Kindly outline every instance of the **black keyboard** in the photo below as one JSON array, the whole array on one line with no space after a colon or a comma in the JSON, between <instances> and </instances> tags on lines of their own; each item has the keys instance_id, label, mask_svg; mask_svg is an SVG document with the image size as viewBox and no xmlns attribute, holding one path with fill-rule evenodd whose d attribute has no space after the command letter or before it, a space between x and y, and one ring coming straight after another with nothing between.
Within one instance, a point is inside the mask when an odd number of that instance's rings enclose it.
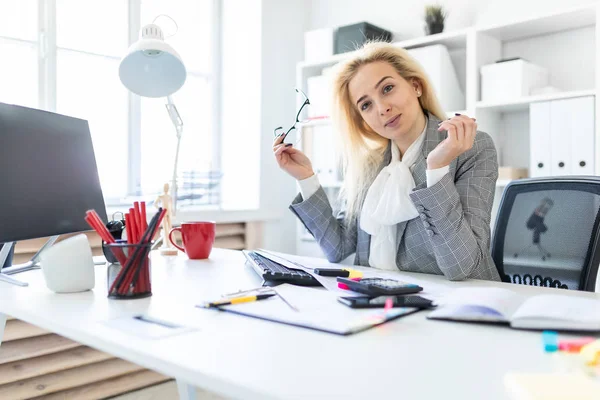
<instances>
[{"instance_id":1,"label":"black keyboard","mask_svg":"<svg viewBox=\"0 0 600 400\"><path fill-rule=\"evenodd\" d=\"M252 251L242 251L255 271L266 281L282 282L305 286L319 286L320 284L316 279L306 272L299 270L294 270L286 267Z\"/></svg>"}]
</instances>

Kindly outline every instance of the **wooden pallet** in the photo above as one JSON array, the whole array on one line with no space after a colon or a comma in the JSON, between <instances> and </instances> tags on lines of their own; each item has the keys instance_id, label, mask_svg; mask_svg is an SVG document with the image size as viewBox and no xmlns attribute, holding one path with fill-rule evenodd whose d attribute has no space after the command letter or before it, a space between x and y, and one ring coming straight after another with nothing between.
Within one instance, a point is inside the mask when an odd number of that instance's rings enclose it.
<instances>
[{"instance_id":1,"label":"wooden pallet","mask_svg":"<svg viewBox=\"0 0 600 400\"><path fill-rule=\"evenodd\" d=\"M134 393L134 398L137 390L173 380L171 378L114 357L11 317L7 317L3 340L0 346L0 399L92 399L113 397L126 393ZM236 249L261 247L261 223L228 223L217 225L215 247ZM45 239L18 242L15 251L15 262L24 262L31 258L44 243ZM101 254L101 241L94 232L86 232L94 254ZM140 391L140 399L145 397ZM65 236L58 239L64 240Z\"/></svg>"}]
</instances>

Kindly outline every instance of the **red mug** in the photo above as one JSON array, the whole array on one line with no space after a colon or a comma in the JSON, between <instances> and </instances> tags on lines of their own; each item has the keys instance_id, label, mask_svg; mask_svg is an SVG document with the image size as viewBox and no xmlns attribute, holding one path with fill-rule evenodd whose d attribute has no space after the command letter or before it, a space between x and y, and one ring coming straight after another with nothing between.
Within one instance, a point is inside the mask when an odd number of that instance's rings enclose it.
<instances>
[{"instance_id":1,"label":"red mug","mask_svg":"<svg viewBox=\"0 0 600 400\"><path fill-rule=\"evenodd\" d=\"M169 241L177 248L188 255L189 259L206 259L210 255L215 238L216 222L186 222L181 224L181 227L173 228L169 233ZM183 247L178 246L173 239L172 236L175 231L179 231L182 235Z\"/></svg>"}]
</instances>

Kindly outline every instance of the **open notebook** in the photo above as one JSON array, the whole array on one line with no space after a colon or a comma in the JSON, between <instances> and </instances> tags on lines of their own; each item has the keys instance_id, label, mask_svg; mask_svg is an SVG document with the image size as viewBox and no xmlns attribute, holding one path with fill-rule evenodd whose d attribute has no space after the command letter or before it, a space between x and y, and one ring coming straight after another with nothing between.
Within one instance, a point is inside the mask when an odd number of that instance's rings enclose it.
<instances>
[{"instance_id":1,"label":"open notebook","mask_svg":"<svg viewBox=\"0 0 600 400\"><path fill-rule=\"evenodd\" d=\"M508 289L498 288L482 288L462 288L451 292L439 301L439 307L427 316L431 319L439 319L463 321L473 321L507 323L513 328L591 331L600 331L600 299L587 299L559 294L539 295L531 297L527 299Z\"/></svg>"}]
</instances>

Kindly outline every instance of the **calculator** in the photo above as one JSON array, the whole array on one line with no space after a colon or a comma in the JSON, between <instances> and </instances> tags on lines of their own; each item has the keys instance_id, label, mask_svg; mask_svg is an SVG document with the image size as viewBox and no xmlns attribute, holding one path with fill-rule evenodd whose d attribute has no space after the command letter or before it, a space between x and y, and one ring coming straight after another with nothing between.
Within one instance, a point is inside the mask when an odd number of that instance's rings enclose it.
<instances>
[{"instance_id":1,"label":"calculator","mask_svg":"<svg viewBox=\"0 0 600 400\"><path fill-rule=\"evenodd\" d=\"M392 279L380 278L365 278L358 280L354 280L342 277L338 277L336 281L346 284L350 290L372 296L385 295L398 295L418 293L424 289L418 285Z\"/></svg>"}]
</instances>

